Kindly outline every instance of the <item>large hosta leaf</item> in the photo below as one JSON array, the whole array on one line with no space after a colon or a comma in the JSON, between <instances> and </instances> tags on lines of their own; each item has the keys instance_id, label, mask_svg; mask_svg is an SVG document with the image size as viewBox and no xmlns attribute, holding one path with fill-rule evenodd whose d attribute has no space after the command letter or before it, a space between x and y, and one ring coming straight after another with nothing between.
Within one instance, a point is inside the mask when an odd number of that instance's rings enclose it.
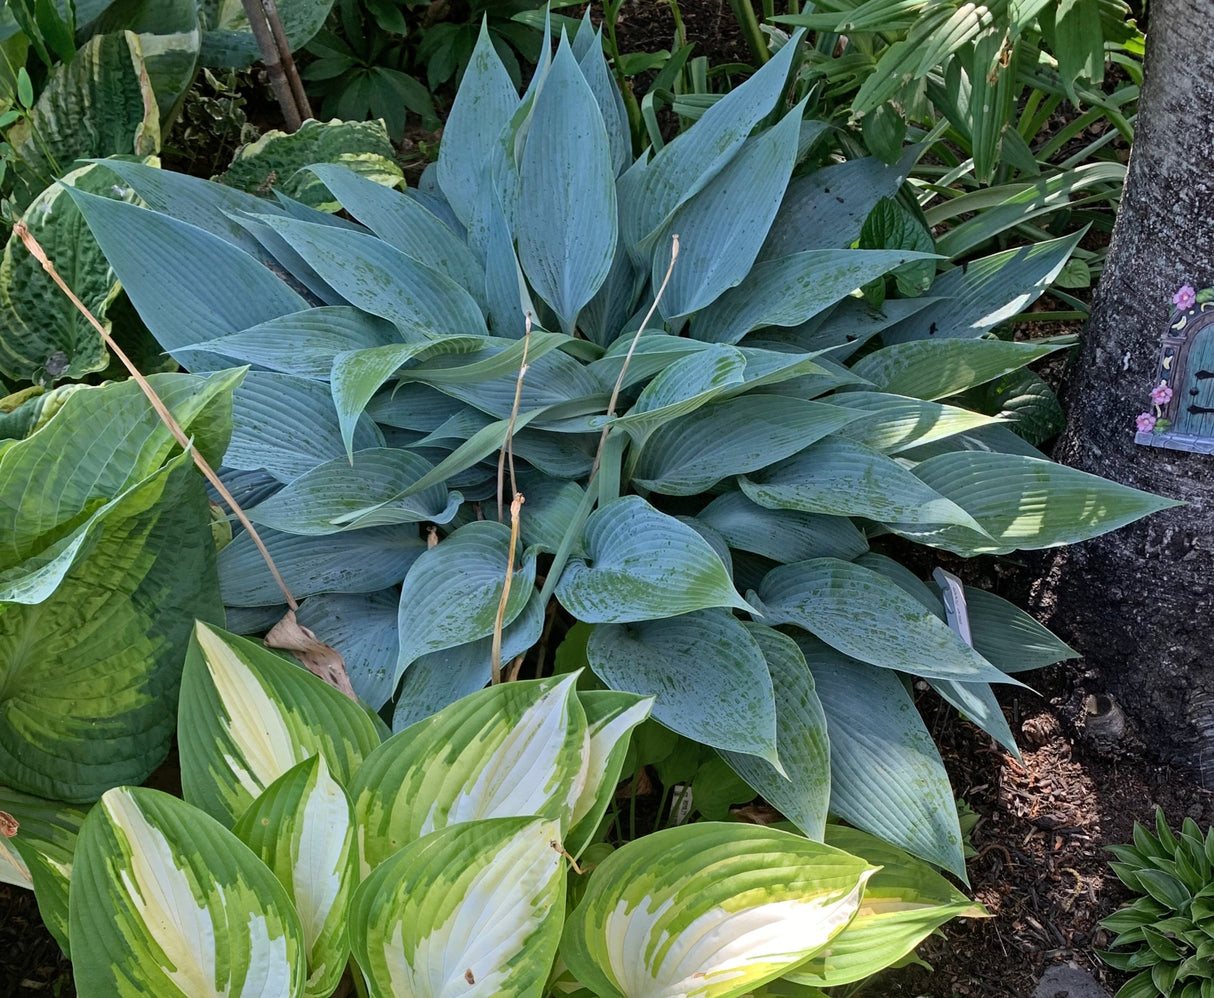
<instances>
[{"instance_id":1,"label":"large hosta leaf","mask_svg":"<svg viewBox=\"0 0 1214 998\"><path fill-rule=\"evenodd\" d=\"M872 391L838 393L831 398L832 405L852 410L859 417L838 433L871 449L889 453L894 453L931 443L966 431L996 423L996 419L967 409Z\"/></svg>"},{"instance_id":2,"label":"large hosta leaf","mask_svg":"<svg viewBox=\"0 0 1214 998\"><path fill-rule=\"evenodd\" d=\"M964 587L968 617L974 648L1001 671L1012 673L1046 667L1066 659L1079 657L1079 653L1065 644L1027 613L1005 600L981 589Z\"/></svg>"},{"instance_id":3,"label":"large hosta leaf","mask_svg":"<svg viewBox=\"0 0 1214 998\"><path fill-rule=\"evenodd\" d=\"M740 491L730 491L715 499L698 514L697 518L721 534L733 549L754 553L777 562L786 563L821 557L832 557L851 560L868 550L867 540L848 517L803 512L793 509L771 509L757 505Z\"/></svg>"},{"instance_id":4,"label":"large hosta leaf","mask_svg":"<svg viewBox=\"0 0 1214 998\"><path fill-rule=\"evenodd\" d=\"M302 603L297 615L299 624L323 636L326 642L337 649L343 657L351 684L360 699L377 710L389 700L393 691L392 679L399 649L397 628L398 596L394 588L363 594L329 594L313 596Z\"/></svg>"},{"instance_id":5,"label":"large hosta leaf","mask_svg":"<svg viewBox=\"0 0 1214 998\"><path fill-rule=\"evenodd\" d=\"M713 606L747 607L731 584L724 564L706 541L690 527L657 510L638 496L626 496L600 509L588 519L584 533L585 556L571 559L555 589L559 601L581 621L618 623L667 617Z\"/></svg>"},{"instance_id":6,"label":"large hosta leaf","mask_svg":"<svg viewBox=\"0 0 1214 998\"><path fill-rule=\"evenodd\" d=\"M864 860L785 832L741 824L702 823L667 829L632 841L611 855L595 870L583 900L569 917L560 952L576 978L601 998L656 998L673 995L724 998L746 994L805 960L843 930L860 906L865 884L875 871Z\"/></svg>"},{"instance_id":7,"label":"large hosta leaf","mask_svg":"<svg viewBox=\"0 0 1214 998\"><path fill-rule=\"evenodd\" d=\"M196 809L157 790L123 787L109 791L84 822L76 852L70 910L74 978L80 991L103 998L122 998L131 994L180 995L199 998L239 995L243 998L303 998L306 956L300 922L284 889L259 859L227 829Z\"/></svg>"},{"instance_id":8,"label":"large hosta leaf","mask_svg":"<svg viewBox=\"0 0 1214 998\"><path fill-rule=\"evenodd\" d=\"M551 819L564 831L572 826L574 809L588 778L598 780L600 773L588 774L583 767L588 739L586 716L574 692L574 677L498 685L470 695L390 738L368 757L350 788L360 829L363 870L373 869L404 845L438 828L490 817L537 815Z\"/></svg>"},{"instance_id":9,"label":"large hosta leaf","mask_svg":"<svg viewBox=\"0 0 1214 998\"><path fill-rule=\"evenodd\" d=\"M597 625L590 636L586 654L593 672L614 689L655 697L652 715L670 729L720 749L757 756L779 768L776 738L776 708L770 675L762 647L741 622L725 611L704 610L673 617L631 624Z\"/></svg>"},{"instance_id":10,"label":"large hosta leaf","mask_svg":"<svg viewBox=\"0 0 1214 998\"><path fill-rule=\"evenodd\" d=\"M368 713L317 677L258 644L200 623L195 629L184 667L178 730L183 791L187 800L229 826L277 779L300 762L320 752L338 781L346 786L364 758L379 744L379 737Z\"/></svg>"},{"instance_id":11,"label":"large hosta leaf","mask_svg":"<svg viewBox=\"0 0 1214 998\"><path fill-rule=\"evenodd\" d=\"M406 846L376 869L356 891L351 911L351 940L355 958L365 975L372 998L439 998L456 993L474 998L507 995L517 998L540 998L560 939L566 879L558 846L560 830L554 821L524 817L503 817L441 829Z\"/></svg>"}]
</instances>

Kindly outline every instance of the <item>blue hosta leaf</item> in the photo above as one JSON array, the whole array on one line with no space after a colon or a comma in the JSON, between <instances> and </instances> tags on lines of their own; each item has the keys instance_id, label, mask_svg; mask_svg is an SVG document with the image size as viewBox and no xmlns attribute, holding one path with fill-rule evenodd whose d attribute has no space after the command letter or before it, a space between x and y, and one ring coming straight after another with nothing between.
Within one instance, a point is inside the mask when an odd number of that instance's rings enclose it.
<instances>
[{"instance_id":1,"label":"blue hosta leaf","mask_svg":"<svg viewBox=\"0 0 1214 998\"><path fill-rule=\"evenodd\" d=\"M395 588L367 594L327 594L310 597L301 604L297 617L299 624L319 635L342 655L353 689L365 703L378 710L390 699L393 689L392 679L399 650L397 619L399 598Z\"/></svg>"},{"instance_id":2,"label":"blue hosta leaf","mask_svg":"<svg viewBox=\"0 0 1214 998\"><path fill-rule=\"evenodd\" d=\"M615 424L626 428L636 437L643 438L658 426L694 411L730 388L741 385L746 364L745 356L736 348L724 345L714 345L685 356L669 364L644 388L628 412L614 420Z\"/></svg>"},{"instance_id":3,"label":"blue hosta leaf","mask_svg":"<svg viewBox=\"0 0 1214 998\"><path fill-rule=\"evenodd\" d=\"M799 561L819 557L832 557L851 560L869 550L866 539L849 518L785 509L769 509L755 504L741 492L731 491L714 500L696 516L719 532L733 548L754 553L781 563Z\"/></svg>"},{"instance_id":4,"label":"blue hosta leaf","mask_svg":"<svg viewBox=\"0 0 1214 998\"><path fill-rule=\"evenodd\" d=\"M136 309L158 343L188 370L208 371L232 365L213 353L184 349L188 345L226 335L305 308L308 304L255 258L209 232L154 211L72 190L71 194Z\"/></svg>"},{"instance_id":5,"label":"blue hosta leaf","mask_svg":"<svg viewBox=\"0 0 1214 998\"><path fill-rule=\"evenodd\" d=\"M919 447L975 428L996 424L996 419L967 409L877 392L840 392L831 397L831 404L852 410L859 418L842 429L838 434L874 450L895 454L913 447Z\"/></svg>"},{"instance_id":6,"label":"blue hosta leaf","mask_svg":"<svg viewBox=\"0 0 1214 998\"><path fill-rule=\"evenodd\" d=\"M554 554L573 523L584 495L582 487L575 481L560 481L546 475L520 474L519 487L526 501L520 520L520 536L527 546L534 546L545 553Z\"/></svg>"},{"instance_id":7,"label":"blue hosta leaf","mask_svg":"<svg viewBox=\"0 0 1214 998\"><path fill-rule=\"evenodd\" d=\"M830 751L825 714L814 690L814 683L803 656L793 639L765 625L745 624L762 651L770 673L776 702L777 745L785 773L781 773L763 758L726 751L720 753L733 769L770 804L781 812L811 839L822 842L830 799Z\"/></svg>"},{"instance_id":8,"label":"blue hosta leaf","mask_svg":"<svg viewBox=\"0 0 1214 998\"><path fill-rule=\"evenodd\" d=\"M318 465L248 512L254 522L283 532L307 535L325 535L344 530L399 523L435 522L446 523L454 516L462 497L439 484L407 496L401 495L434 468L427 460L409 451L393 448L373 448L355 452L352 462L343 457Z\"/></svg>"},{"instance_id":9,"label":"blue hosta leaf","mask_svg":"<svg viewBox=\"0 0 1214 998\"><path fill-rule=\"evenodd\" d=\"M885 522L941 524L959 524L980 530L974 520L962 507L931 488L896 462L879 452L842 438L829 438L812 445L794 456L739 480L742 489L751 500L767 507L796 509L806 512L858 516Z\"/></svg>"},{"instance_id":10,"label":"blue hosta leaf","mask_svg":"<svg viewBox=\"0 0 1214 998\"><path fill-rule=\"evenodd\" d=\"M423 655L477 640L492 633L508 567L514 574L503 622L508 625L523 609L531 594L535 576L535 552L521 553L521 567L509 566L510 527L491 521L476 521L464 525L416 560L405 577L401 597L399 621L401 647L395 675L399 678L412 662Z\"/></svg>"},{"instance_id":11,"label":"blue hosta leaf","mask_svg":"<svg viewBox=\"0 0 1214 998\"><path fill-rule=\"evenodd\" d=\"M565 332L573 333L579 311L593 296L607 276L616 248L617 212L613 165L608 135L594 95L577 64L567 39L563 38L534 102L528 133L519 164L520 189L515 231L521 264L533 288L555 311Z\"/></svg>"},{"instance_id":12,"label":"blue hosta leaf","mask_svg":"<svg viewBox=\"0 0 1214 998\"><path fill-rule=\"evenodd\" d=\"M809 636L799 634L794 637L809 666L826 717L830 738L831 772L831 810L855 826L895 844L965 879L962 840L952 791L944 767L930 735L898 676L884 669L876 669L853 660Z\"/></svg>"},{"instance_id":13,"label":"blue hosta leaf","mask_svg":"<svg viewBox=\"0 0 1214 998\"><path fill-rule=\"evenodd\" d=\"M578 57L580 69L594 96L605 124L610 148L613 174L618 175L632 162L632 140L624 101L604 56L601 39L602 32L600 28L593 36L593 42L588 42L582 52L582 36L580 32L574 44L574 54ZM592 28L584 33L586 38L591 37Z\"/></svg>"},{"instance_id":14,"label":"blue hosta leaf","mask_svg":"<svg viewBox=\"0 0 1214 998\"><path fill-rule=\"evenodd\" d=\"M723 610L705 610L639 623L595 626L586 648L591 669L612 688L655 698L652 715L668 727L695 740L720 749L757 756L779 769L776 738L777 716L772 684L762 647L741 622Z\"/></svg>"},{"instance_id":15,"label":"blue hosta leaf","mask_svg":"<svg viewBox=\"0 0 1214 998\"><path fill-rule=\"evenodd\" d=\"M895 583L874 570L835 558L818 558L774 568L763 581L758 594L766 624L792 623L806 630L845 654L879 667L899 670L931 678L984 682L1013 682L958 638L946 624Z\"/></svg>"},{"instance_id":16,"label":"blue hosta leaf","mask_svg":"<svg viewBox=\"0 0 1214 998\"><path fill-rule=\"evenodd\" d=\"M747 396L706 405L692 413L656 428L639 451L632 472L633 482L648 490L671 495L693 495L703 492L725 477L752 472L793 454L851 421L856 416L830 405L776 396Z\"/></svg>"},{"instance_id":17,"label":"blue hosta leaf","mask_svg":"<svg viewBox=\"0 0 1214 998\"><path fill-rule=\"evenodd\" d=\"M667 234L680 235L680 254L659 307L666 319L690 315L718 299L726 290L739 284L751 269L777 211L796 158L801 109L791 110L776 126L744 143L738 153L697 195L680 206L663 229L655 247L652 270L653 287L660 286L672 256Z\"/></svg>"},{"instance_id":18,"label":"blue hosta leaf","mask_svg":"<svg viewBox=\"0 0 1214 998\"><path fill-rule=\"evenodd\" d=\"M833 358L840 363L847 361L857 350L883 330L920 311L939 300L932 296L913 299L886 299L879 309L873 308L864 298L848 298L833 308L826 316L820 315L799 327L787 331L787 340L801 349L816 351L829 349ZM779 330L768 330L763 335L765 339L781 339Z\"/></svg>"},{"instance_id":19,"label":"blue hosta leaf","mask_svg":"<svg viewBox=\"0 0 1214 998\"><path fill-rule=\"evenodd\" d=\"M306 951L300 921L283 887L252 851L212 818L168 794L145 788L123 787L108 791L83 824L77 848L70 905L73 971L91 995L109 998L132 994L188 995L192 998L218 998L232 994L304 998Z\"/></svg>"},{"instance_id":20,"label":"blue hosta leaf","mask_svg":"<svg viewBox=\"0 0 1214 998\"><path fill-rule=\"evenodd\" d=\"M760 262L751 269L744 283L727 291L695 317L692 329L697 338L715 342L737 343L749 332L763 326L795 326L800 325L857 289L908 261L934 259L934 255L895 250L815 250Z\"/></svg>"},{"instance_id":21,"label":"blue hosta leaf","mask_svg":"<svg viewBox=\"0 0 1214 998\"><path fill-rule=\"evenodd\" d=\"M728 579L726 569L709 544L691 528L657 510L638 496L625 496L600 509L588 519L584 533L585 556L571 559L557 584L556 594L562 605L581 621L618 623L667 617L709 607L747 607Z\"/></svg>"},{"instance_id":22,"label":"blue hosta leaf","mask_svg":"<svg viewBox=\"0 0 1214 998\"><path fill-rule=\"evenodd\" d=\"M290 590L298 598L319 593L365 593L377 591L399 583L426 547L415 526L403 525L372 528L322 537L312 537L284 534L264 528L259 533ZM228 606L255 607L283 602L282 593L248 534L241 533L218 554L221 593Z\"/></svg>"},{"instance_id":23,"label":"blue hosta leaf","mask_svg":"<svg viewBox=\"0 0 1214 998\"><path fill-rule=\"evenodd\" d=\"M499 337L522 338L527 331L526 317L537 312L516 253L513 229L499 198L494 197L486 207L482 219L485 265L484 294L490 329Z\"/></svg>"},{"instance_id":24,"label":"blue hosta leaf","mask_svg":"<svg viewBox=\"0 0 1214 998\"><path fill-rule=\"evenodd\" d=\"M975 649L1003 672L1012 673L1045 667L1066 659L1079 658L1079 653L1065 644L1028 614L1000 597L982 590L966 586L965 591L969 621Z\"/></svg>"},{"instance_id":25,"label":"blue hosta leaf","mask_svg":"<svg viewBox=\"0 0 1214 998\"><path fill-rule=\"evenodd\" d=\"M620 387L626 388L653 378L671 364L689 355L713 349L709 344L683 337L678 337L654 330L648 330L633 344L633 336L623 337L613 342L602 357L588 365L605 390L609 390L620 378L621 370L625 374ZM624 361L631 350L632 355L625 372ZM727 352L717 352L721 356L732 355Z\"/></svg>"}]
</instances>

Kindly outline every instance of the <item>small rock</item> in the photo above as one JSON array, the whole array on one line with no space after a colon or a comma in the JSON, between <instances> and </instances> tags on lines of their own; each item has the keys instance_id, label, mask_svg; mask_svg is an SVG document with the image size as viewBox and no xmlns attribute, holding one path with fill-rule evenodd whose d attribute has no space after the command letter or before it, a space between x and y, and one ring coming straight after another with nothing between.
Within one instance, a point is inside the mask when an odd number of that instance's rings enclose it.
<instances>
[{"instance_id":1,"label":"small rock","mask_svg":"<svg viewBox=\"0 0 1214 998\"><path fill-rule=\"evenodd\" d=\"M1047 969L1039 981L1032 998L1109 998L1108 994L1089 973L1072 963L1055 965Z\"/></svg>"}]
</instances>

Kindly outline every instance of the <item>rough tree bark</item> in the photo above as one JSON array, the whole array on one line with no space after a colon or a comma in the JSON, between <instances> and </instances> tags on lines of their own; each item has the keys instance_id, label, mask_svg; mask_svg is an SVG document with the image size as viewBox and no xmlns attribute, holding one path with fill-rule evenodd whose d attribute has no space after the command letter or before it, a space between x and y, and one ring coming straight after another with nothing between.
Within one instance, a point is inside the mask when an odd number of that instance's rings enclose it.
<instances>
[{"instance_id":1,"label":"rough tree bark","mask_svg":"<svg viewBox=\"0 0 1214 998\"><path fill-rule=\"evenodd\" d=\"M1054 455L1064 463L1140 488L1183 500L1189 505L1157 514L1124 529L1053 555L1035 597L1052 628L1081 651L1104 691L1113 695L1149 749L1163 761L1191 769L1205 787L1214 787L1214 619L1211 615L1214 536L1214 457L1143 447L1133 443L1135 415L1146 410L1173 293L1185 283L1200 289L1214 282L1214 0L1152 0L1143 86L1129 173L1106 267L1097 292L1079 360L1063 393L1070 424Z\"/></svg>"}]
</instances>

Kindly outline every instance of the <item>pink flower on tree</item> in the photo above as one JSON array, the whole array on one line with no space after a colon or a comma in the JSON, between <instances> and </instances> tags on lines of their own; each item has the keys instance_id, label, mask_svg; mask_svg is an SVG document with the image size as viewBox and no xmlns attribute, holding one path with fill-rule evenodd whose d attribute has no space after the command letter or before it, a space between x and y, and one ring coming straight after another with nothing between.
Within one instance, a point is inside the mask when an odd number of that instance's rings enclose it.
<instances>
[{"instance_id":1,"label":"pink flower on tree","mask_svg":"<svg viewBox=\"0 0 1214 998\"><path fill-rule=\"evenodd\" d=\"M1194 305L1196 298L1196 293L1194 287L1187 285L1183 285L1175 294L1172 299L1175 306L1182 311L1188 309Z\"/></svg>"},{"instance_id":2,"label":"pink flower on tree","mask_svg":"<svg viewBox=\"0 0 1214 998\"><path fill-rule=\"evenodd\" d=\"M1155 405L1160 406L1167 404L1173 398L1173 389L1163 381L1150 392L1150 399Z\"/></svg>"},{"instance_id":3,"label":"pink flower on tree","mask_svg":"<svg viewBox=\"0 0 1214 998\"><path fill-rule=\"evenodd\" d=\"M1137 432L1148 433L1154 430L1157 420L1156 416L1145 412L1138 415L1136 419Z\"/></svg>"}]
</instances>

